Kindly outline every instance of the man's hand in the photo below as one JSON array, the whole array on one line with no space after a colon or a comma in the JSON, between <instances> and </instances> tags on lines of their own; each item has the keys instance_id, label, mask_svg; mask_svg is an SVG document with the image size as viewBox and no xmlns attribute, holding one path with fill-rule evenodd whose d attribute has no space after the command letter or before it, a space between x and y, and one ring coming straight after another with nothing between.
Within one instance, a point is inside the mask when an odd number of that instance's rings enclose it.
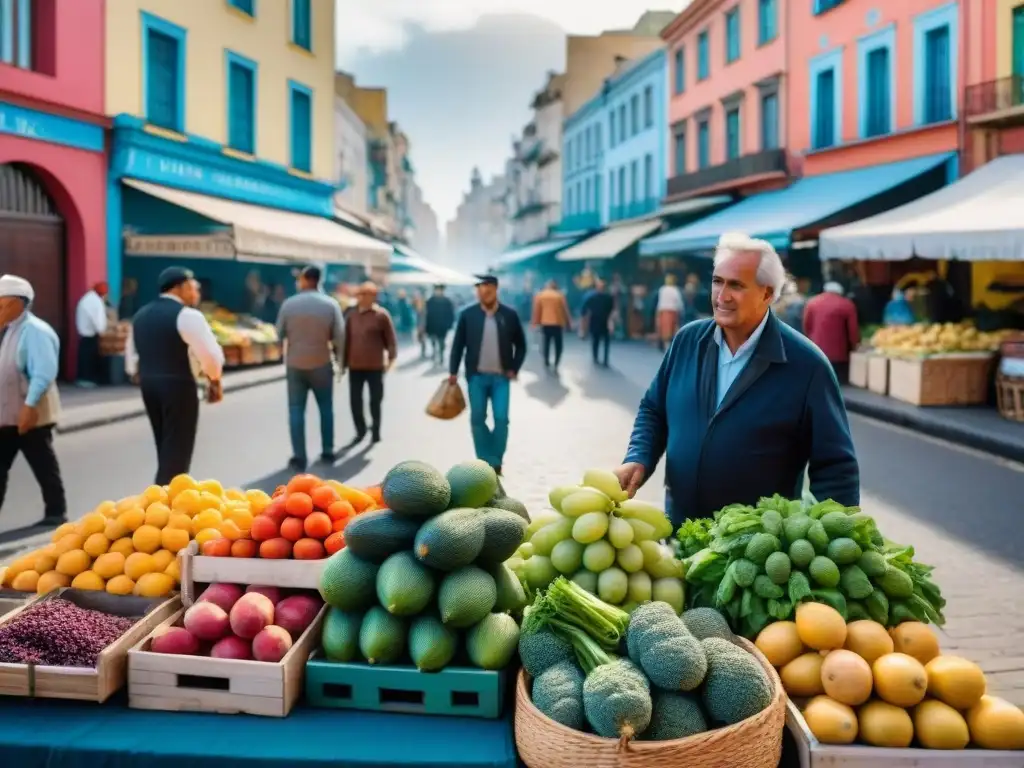
<instances>
[{"instance_id":1,"label":"man's hand","mask_svg":"<svg viewBox=\"0 0 1024 768\"><path fill-rule=\"evenodd\" d=\"M626 491L631 499L639 489L644 481L645 477L645 469L641 464L633 462L622 465L613 472L619 480L621 488Z\"/></svg>"},{"instance_id":2,"label":"man's hand","mask_svg":"<svg viewBox=\"0 0 1024 768\"><path fill-rule=\"evenodd\" d=\"M207 387L207 404L215 404L221 402L224 396L223 389L223 385L220 379L209 380Z\"/></svg>"},{"instance_id":3,"label":"man's hand","mask_svg":"<svg viewBox=\"0 0 1024 768\"><path fill-rule=\"evenodd\" d=\"M449 385L454 386L458 383L458 379L457 375L450 375L447 380Z\"/></svg>"},{"instance_id":4,"label":"man's hand","mask_svg":"<svg viewBox=\"0 0 1024 768\"><path fill-rule=\"evenodd\" d=\"M39 416L37 407L35 407L24 404L20 410L18 418L18 434L24 434L33 429L37 424Z\"/></svg>"},{"instance_id":5,"label":"man's hand","mask_svg":"<svg viewBox=\"0 0 1024 768\"><path fill-rule=\"evenodd\" d=\"M518 373L515 371L506 371L506 377L511 381L515 381L518 377Z\"/></svg>"},{"instance_id":6,"label":"man's hand","mask_svg":"<svg viewBox=\"0 0 1024 768\"><path fill-rule=\"evenodd\" d=\"M389 360L384 370L385 373L390 373L394 366L396 361L394 359L390 359L392 360Z\"/></svg>"}]
</instances>

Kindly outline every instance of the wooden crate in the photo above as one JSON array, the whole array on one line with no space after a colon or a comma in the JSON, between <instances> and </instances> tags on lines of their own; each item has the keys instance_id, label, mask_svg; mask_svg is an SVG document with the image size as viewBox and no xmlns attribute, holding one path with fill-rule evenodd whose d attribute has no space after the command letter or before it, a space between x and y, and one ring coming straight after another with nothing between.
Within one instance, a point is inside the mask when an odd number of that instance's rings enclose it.
<instances>
[{"instance_id":1,"label":"wooden crate","mask_svg":"<svg viewBox=\"0 0 1024 768\"><path fill-rule=\"evenodd\" d=\"M872 354L868 356L867 367L867 387L870 391L883 395L887 394L889 385L889 368L890 362L889 358L883 355Z\"/></svg>"},{"instance_id":2,"label":"wooden crate","mask_svg":"<svg viewBox=\"0 0 1024 768\"><path fill-rule=\"evenodd\" d=\"M801 712L793 702L789 701L787 705L787 726L794 738L799 756L801 768L1024 768L1024 752L972 749L953 751L913 748L901 749L873 747L859 744L843 746L821 744L811 732Z\"/></svg>"},{"instance_id":3,"label":"wooden crate","mask_svg":"<svg viewBox=\"0 0 1024 768\"><path fill-rule=\"evenodd\" d=\"M319 644L323 618L327 610L325 606L280 662L276 663L153 653L150 649L153 636L168 626L180 625L185 612L180 610L153 630L128 653L128 680L129 706L138 709L246 714L276 717L287 717L303 691L305 664Z\"/></svg>"},{"instance_id":4,"label":"wooden crate","mask_svg":"<svg viewBox=\"0 0 1024 768\"><path fill-rule=\"evenodd\" d=\"M868 385L868 370L870 354L866 352L851 352L849 363L849 385L865 389Z\"/></svg>"},{"instance_id":5,"label":"wooden crate","mask_svg":"<svg viewBox=\"0 0 1024 768\"><path fill-rule=\"evenodd\" d=\"M264 349L262 344L251 343L240 348L240 361L242 366L257 365L264 363Z\"/></svg>"},{"instance_id":6,"label":"wooden crate","mask_svg":"<svg viewBox=\"0 0 1024 768\"><path fill-rule=\"evenodd\" d=\"M889 366L889 395L893 398L919 406L981 405L987 402L994 356L986 354L966 354L947 355L913 359L891 359Z\"/></svg>"},{"instance_id":7,"label":"wooden crate","mask_svg":"<svg viewBox=\"0 0 1024 768\"><path fill-rule=\"evenodd\" d=\"M282 358L282 348L280 342L272 342L266 344L264 348L264 360L269 363L276 362L280 362Z\"/></svg>"},{"instance_id":8,"label":"wooden crate","mask_svg":"<svg viewBox=\"0 0 1024 768\"><path fill-rule=\"evenodd\" d=\"M198 555L198 544L194 541L178 554L181 579L181 596L184 607L190 607L198 597L204 585L217 582L245 585L263 585L287 588L316 590L319 586L321 572L326 560L305 560L217 557Z\"/></svg>"},{"instance_id":9,"label":"wooden crate","mask_svg":"<svg viewBox=\"0 0 1024 768\"><path fill-rule=\"evenodd\" d=\"M373 666L363 663L343 663L329 661L319 656L310 659L306 667L306 701L314 707L353 709L428 715L471 717L494 719L500 717L505 699L505 673L471 668L452 667L435 673L427 673L410 666Z\"/></svg>"},{"instance_id":10,"label":"wooden crate","mask_svg":"<svg viewBox=\"0 0 1024 768\"><path fill-rule=\"evenodd\" d=\"M225 359L224 364L224 368L238 368L241 364L241 347L237 345L225 345L222 347Z\"/></svg>"},{"instance_id":11,"label":"wooden crate","mask_svg":"<svg viewBox=\"0 0 1024 768\"><path fill-rule=\"evenodd\" d=\"M129 649L181 607L178 597L153 599L131 596L117 596L104 592L59 588L29 601L2 617L0 624L6 623L33 606L59 596L82 607L100 610L115 615L137 618L136 623L121 637L102 651L94 668L12 664L0 664L0 695L32 696L40 698L69 699L102 703L124 686L127 680L127 654Z\"/></svg>"}]
</instances>

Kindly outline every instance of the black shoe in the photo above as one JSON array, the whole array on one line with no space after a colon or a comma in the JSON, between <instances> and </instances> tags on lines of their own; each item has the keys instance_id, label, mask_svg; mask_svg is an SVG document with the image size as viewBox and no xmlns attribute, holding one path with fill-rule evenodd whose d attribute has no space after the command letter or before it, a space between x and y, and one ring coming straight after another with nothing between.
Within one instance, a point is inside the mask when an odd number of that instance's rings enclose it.
<instances>
[{"instance_id":1,"label":"black shoe","mask_svg":"<svg viewBox=\"0 0 1024 768\"><path fill-rule=\"evenodd\" d=\"M371 440L371 444L376 444L381 442L381 438L380 434L374 433L372 436Z\"/></svg>"},{"instance_id":2,"label":"black shoe","mask_svg":"<svg viewBox=\"0 0 1024 768\"><path fill-rule=\"evenodd\" d=\"M330 452L326 452L321 454L319 460L321 463L328 464L332 464L336 461L337 457L337 451L332 451Z\"/></svg>"},{"instance_id":3,"label":"black shoe","mask_svg":"<svg viewBox=\"0 0 1024 768\"><path fill-rule=\"evenodd\" d=\"M55 528L68 522L66 515L46 515L41 521L40 525L49 527L51 526Z\"/></svg>"},{"instance_id":4,"label":"black shoe","mask_svg":"<svg viewBox=\"0 0 1024 768\"><path fill-rule=\"evenodd\" d=\"M501 477L503 473L501 464L496 466L492 467L497 475Z\"/></svg>"},{"instance_id":5,"label":"black shoe","mask_svg":"<svg viewBox=\"0 0 1024 768\"><path fill-rule=\"evenodd\" d=\"M359 444L365 438L367 433L364 431L355 435L348 445L348 447L353 447Z\"/></svg>"},{"instance_id":6,"label":"black shoe","mask_svg":"<svg viewBox=\"0 0 1024 768\"><path fill-rule=\"evenodd\" d=\"M295 457L292 457L288 462L288 468L294 470L301 472L305 470L308 464L306 460Z\"/></svg>"}]
</instances>

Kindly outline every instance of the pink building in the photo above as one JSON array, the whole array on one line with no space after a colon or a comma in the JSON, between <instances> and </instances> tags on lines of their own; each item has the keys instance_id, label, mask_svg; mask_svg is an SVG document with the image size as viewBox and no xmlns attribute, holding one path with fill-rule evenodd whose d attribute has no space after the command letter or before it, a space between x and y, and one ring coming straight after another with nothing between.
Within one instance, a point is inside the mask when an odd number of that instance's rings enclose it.
<instances>
[{"instance_id":1,"label":"pink building","mask_svg":"<svg viewBox=\"0 0 1024 768\"><path fill-rule=\"evenodd\" d=\"M35 312L52 324L62 338L65 361L74 361L73 319L75 304L89 286L106 278L106 188L107 166L104 130L104 45L105 19L104 0L4 0L0 32L0 264L0 273L12 272L31 280L36 292Z\"/></svg>"},{"instance_id":2,"label":"pink building","mask_svg":"<svg viewBox=\"0 0 1024 768\"><path fill-rule=\"evenodd\" d=\"M786 99L786 16L791 4L782 0L695 0L661 33L667 44L670 134L668 200L676 200L699 195L728 192L746 194L777 186L789 177L785 139L788 133Z\"/></svg>"},{"instance_id":3,"label":"pink building","mask_svg":"<svg viewBox=\"0 0 1024 768\"><path fill-rule=\"evenodd\" d=\"M787 142L792 151L805 153L803 171L807 176L848 170L953 151L958 147L957 113L960 99L959 32L959 5L957 0L904 0L882 3L871 0L808 0L791 4L788 37L789 56Z\"/></svg>"}]
</instances>

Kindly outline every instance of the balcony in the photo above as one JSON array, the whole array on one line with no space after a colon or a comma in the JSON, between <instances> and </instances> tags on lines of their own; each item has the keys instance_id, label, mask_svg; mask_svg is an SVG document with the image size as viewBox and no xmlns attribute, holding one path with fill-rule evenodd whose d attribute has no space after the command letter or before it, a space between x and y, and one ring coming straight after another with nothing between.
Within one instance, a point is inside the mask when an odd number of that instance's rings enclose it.
<instances>
[{"instance_id":1,"label":"balcony","mask_svg":"<svg viewBox=\"0 0 1024 768\"><path fill-rule=\"evenodd\" d=\"M642 217L653 213L658 209L659 203L658 199L654 198L639 200L627 204L619 205L614 205L610 207L609 216L609 221L620 221Z\"/></svg>"},{"instance_id":2,"label":"balcony","mask_svg":"<svg viewBox=\"0 0 1024 768\"><path fill-rule=\"evenodd\" d=\"M546 210L549 204L538 200L534 200L525 202L519 205L512 216L512 220L520 220L541 213Z\"/></svg>"},{"instance_id":3,"label":"balcony","mask_svg":"<svg viewBox=\"0 0 1024 768\"><path fill-rule=\"evenodd\" d=\"M976 125L988 125L994 127L1024 124L1024 78L1020 74L970 86L965 89L964 108L964 116L967 122Z\"/></svg>"},{"instance_id":4,"label":"balcony","mask_svg":"<svg viewBox=\"0 0 1024 768\"><path fill-rule=\"evenodd\" d=\"M671 177L667 184L667 197L671 199L685 197L704 191L723 190L739 186L749 179L788 175L787 152L783 149L773 149L745 155L721 164Z\"/></svg>"},{"instance_id":5,"label":"balcony","mask_svg":"<svg viewBox=\"0 0 1024 768\"><path fill-rule=\"evenodd\" d=\"M574 232L594 230L601 228L600 216L599 212L595 211L572 214L564 217L561 222L557 225L556 230L560 232Z\"/></svg>"}]
</instances>

